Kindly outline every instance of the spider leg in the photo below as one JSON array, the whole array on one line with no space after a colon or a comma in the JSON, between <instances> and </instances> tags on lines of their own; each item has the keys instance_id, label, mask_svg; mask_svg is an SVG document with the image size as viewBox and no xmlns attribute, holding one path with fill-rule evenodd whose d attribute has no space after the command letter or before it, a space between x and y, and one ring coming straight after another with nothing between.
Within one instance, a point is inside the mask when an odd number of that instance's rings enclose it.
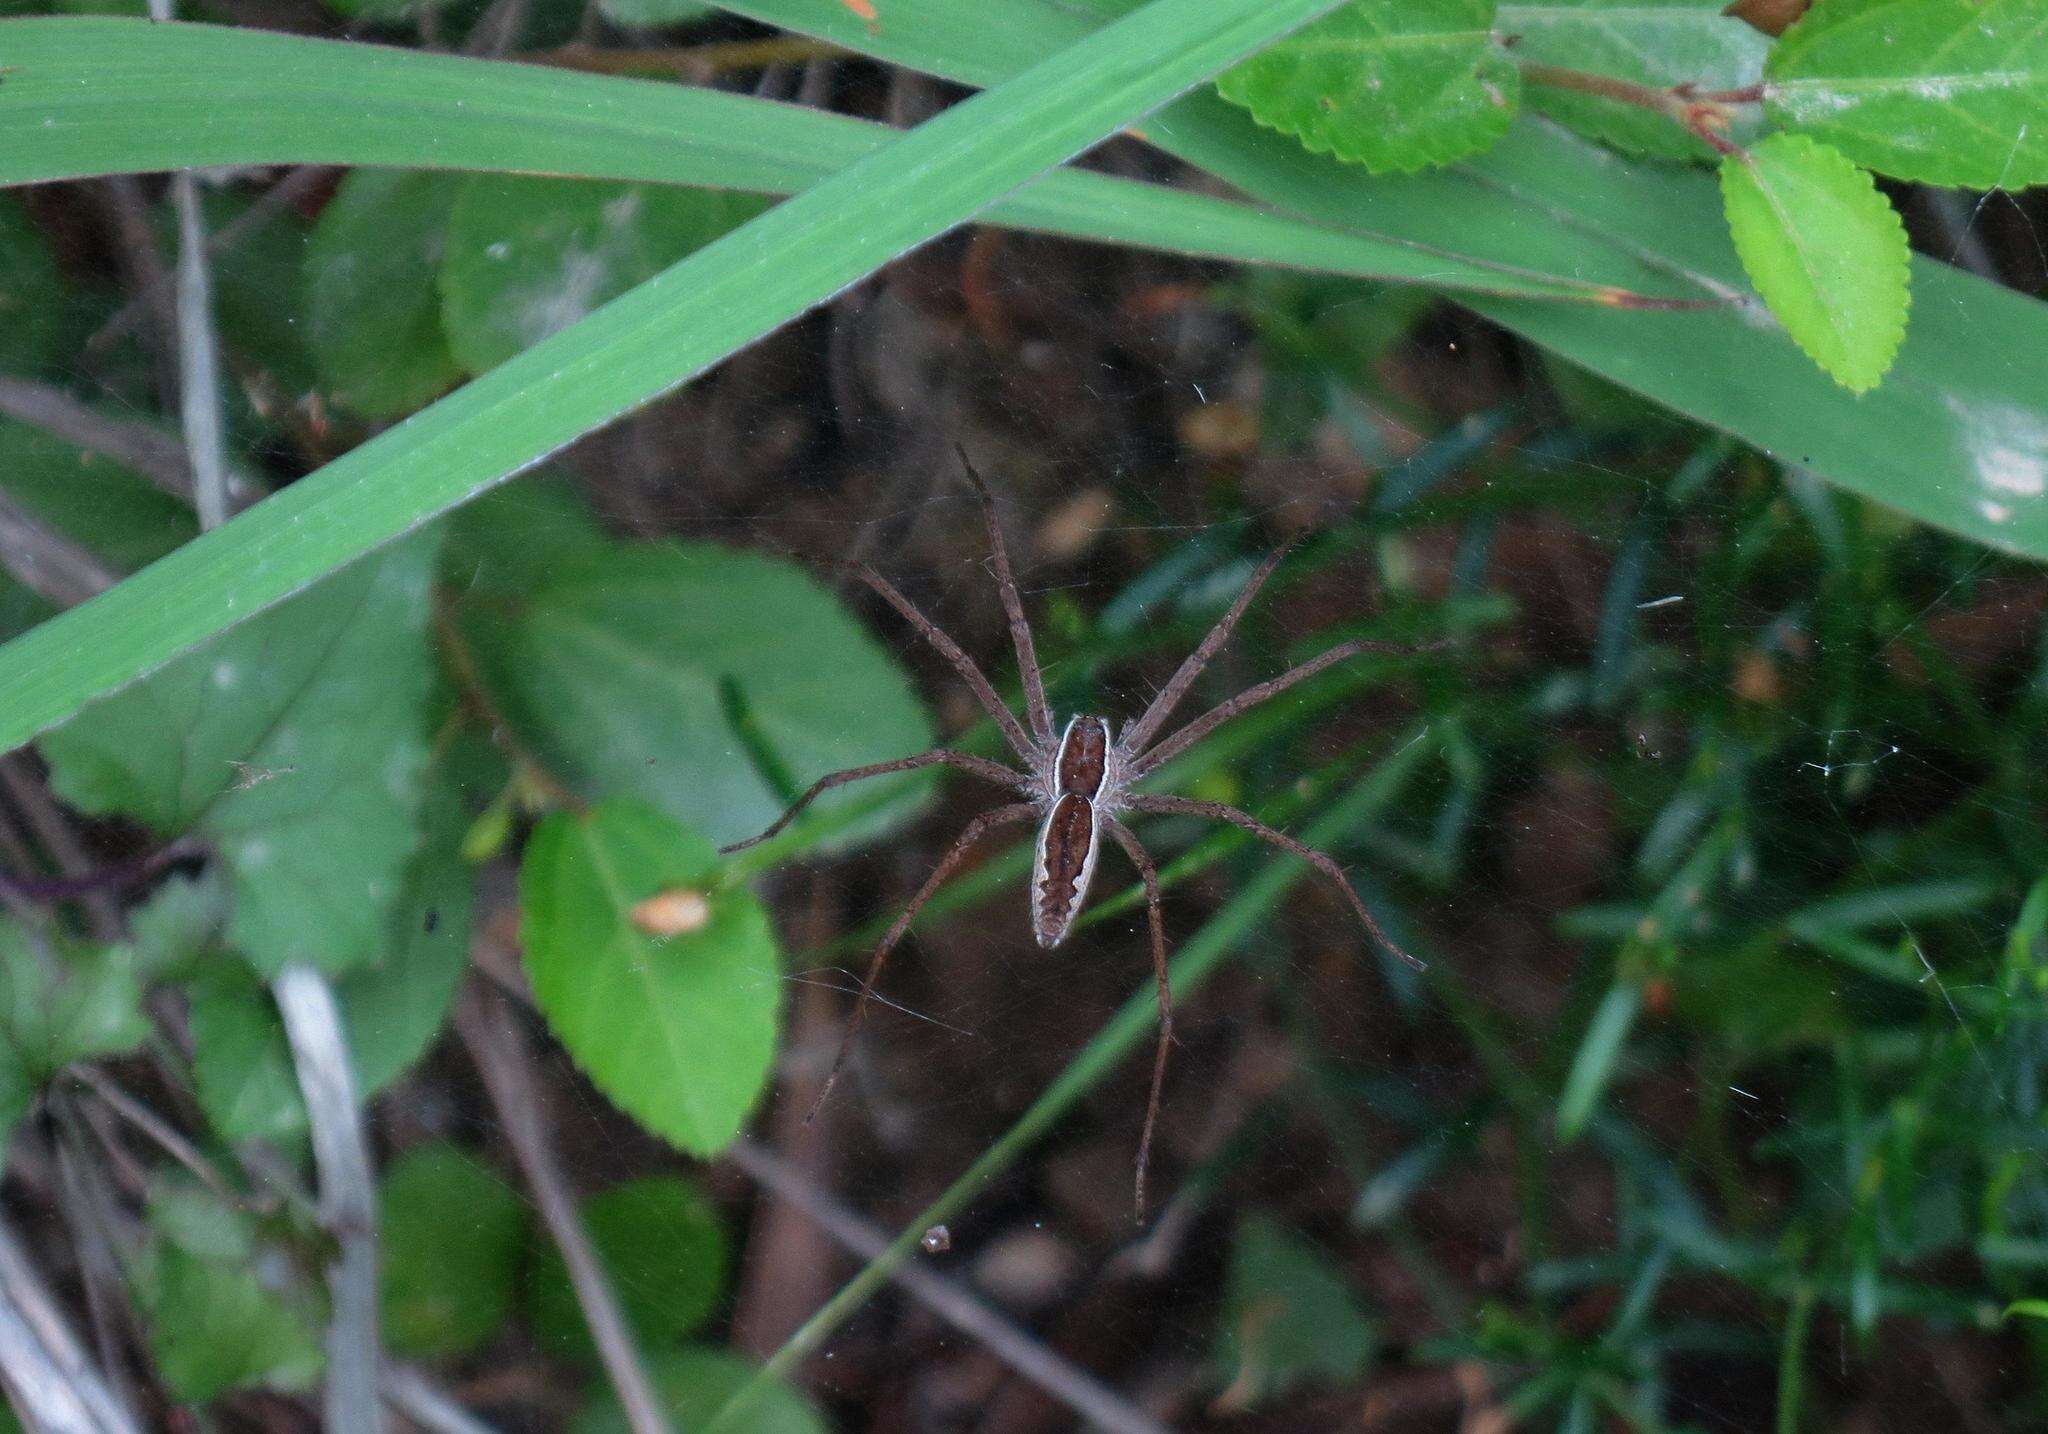
<instances>
[{"instance_id":1,"label":"spider leg","mask_svg":"<svg viewBox=\"0 0 2048 1434\"><path fill-rule=\"evenodd\" d=\"M1288 550L1284 545L1269 554L1242 589L1222 618L1217 622L1134 723L1125 730L1120 742L1127 756L1136 756L1152 738L1193 683L1227 641L1241 617Z\"/></svg>"},{"instance_id":2,"label":"spider leg","mask_svg":"<svg viewBox=\"0 0 2048 1434\"><path fill-rule=\"evenodd\" d=\"M1029 765L1037 755L1039 747L1000 699L987 678L969 656L947 635L926 617L891 583L865 564L847 564L848 570L898 611L955 669L1002 732L1019 757Z\"/></svg>"},{"instance_id":3,"label":"spider leg","mask_svg":"<svg viewBox=\"0 0 2048 1434\"><path fill-rule=\"evenodd\" d=\"M776 821L758 835L719 849L719 855L727 855L756 845L780 833L814 800L828 790L869 778L936 765L952 766L997 783L1022 788L1029 779L998 762L945 749L937 749L919 755L837 771L820 778L801 794Z\"/></svg>"},{"instance_id":4,"label":"spider leg","mask_svg":"<svg viewBox=\"0 0 2048 1434\"><path fill-rule=\"evenodd\" d=\"M966 474L980 499L988 529L997 584L1017 654L1029 722L1040 741L1050 746L1056 738L1045 693L1042 670L1036 658L1033 634L1024 613L990 490L972 465L963 446L955 445Z\"/></svg>"},{"instance_id":5,"label":"spider leg","mask_svg":"<svg viewBox=\"0 0 2048 1434\"><path fill-rule=\"evenodd\" d=\"M853 1010L824 1083L805 1118L807 1124L814 1118L836 1084L853 1041L862 1025L876 985L890 954L921 910L962 861L974 843L991 828L1037 816L1040 809L1037 803L1020 803L987 811L971 821L951 848L881 940L871 958Z\"/></svg>"},{"instance_id":6,"label":"spider leg","mask_svg":"<svg viewBox=\"0 0 2048 1434\"><path fill-rule=\"evenodd\" d=\"M1267 825L1239 809L1217 802L1186 799L1162 794L1128 794L1123 800L1127 809L1142 812L1199 816L1234 824L1258 838L1311 864L1342 892L1367 930L1381 946L1416 970L1426 969L1424 963L1394 942L1368 910L1334 859Z\"/></svg>"},{"instance_id":7,"label":"spider leg","mask_svg":"<svg viewBox=\"0 0 2048 1434\"><path fill-rule=\"evenodd\" d=\"M1134 1183L1134 1206L1137 1219L1142 1221L1146 1207L1146 1184L1151 1146L1161 1102L1169 1049L1173 1041L1173 1003L1167 963L1162 905L1156 865L1132 832L1114 818L1104 816L1102 823L1126 854L1139 873L1145 887L1153 962L1156 976L1160 1022L1146 1112L1139 1145Z\"/></svg>"},{"instance_id":8,"label":"spider leg","mask_svg":"<svg viewBox=\"0 0 2048 1434\"><path fill-rule=\"evenodd\" d=\"M1405 656L1419 649L1370 640L1356 640L1342 643L1272 679L1254 685L1193 720L1146 751L1126 747L1126 780L1137 780L1207 736L1213 729L1297 684L1338 663L1368 652Z\"/></svg>"}]
</instances>

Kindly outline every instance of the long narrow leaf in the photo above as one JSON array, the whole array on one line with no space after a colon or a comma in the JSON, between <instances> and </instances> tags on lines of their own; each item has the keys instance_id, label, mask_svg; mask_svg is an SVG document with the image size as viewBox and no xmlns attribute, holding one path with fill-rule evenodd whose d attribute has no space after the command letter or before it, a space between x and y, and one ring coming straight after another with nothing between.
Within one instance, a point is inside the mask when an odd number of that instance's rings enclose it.
<instances>
[{"instance_id":1,"label":"long narrow leaf","mask_svg":"<svg viewBox=\"0 0 2048 1434\"><path fill-rule=\"evenodd\" d=\"M0 90L0 186L197 166L307 164L475 170L660 182L788 195L886 146L897 134L881 124L722 91L251 30L94 16L0 20L0 52L9 68ZM1439 288L1604 301L1617 297L1568 273L1537 275L1407 243L1336 230L1217 198L1083 171L1059 170L995 205L985 216L990 223L1206 257L1428 283ZM1666 276L1653 292L1698 296Z\"/></svg>"},{"instance_id":2,"label":"long narrow leaf","mask_svg":"<svg viewBox=\"0 0 2048 1434\"><path fill-rule=\"evenodd\" d=\"M1912 321L1895 367L1877 390L1857 397L1826 378L1755 303L1690 312L1626 312L1477 298L1471 306L1563 357L1832 482L1986 545L2048 559L2048 394L2039 375L2048 344L2048 306L1932 261L1915 258ZM1147 122L1143 132L1159 146L1225 179L1250 196L1306 218L1640 291L1655 292L1659 273L1736 298L1749 289L1724 228L1713 180L1703 173L1630 162L1541 122L1521 122L1502 145L1457 167L1414 177L1379 178L1304 150L1208 92L1191 95ZM841 6L805 0L725 0L725 8L908 66L972 84L997 83L1045 45L1067 42L1094 23L1084 8L1111 9L1122 0L1007 0L1003 5L963 7L951 0L892 0L888 23L871 32Z\"/></svg>"},{"instance_id":3,"label":"long narrow leaf","mask_svg":"<svg viewBox=\"0 0 2048 1434\"><path fill-rule=\"evenodd\" d=\"M0 750L11 748L189 648L521 470L601 424L692 377L904 253L963 222L1038 174L1129 124L1250 50L1334 7L1338 0L1157 0L997 88L976 96L749 223L407 421L93 599L0 648Z\"/></svg>"}]
</instances>

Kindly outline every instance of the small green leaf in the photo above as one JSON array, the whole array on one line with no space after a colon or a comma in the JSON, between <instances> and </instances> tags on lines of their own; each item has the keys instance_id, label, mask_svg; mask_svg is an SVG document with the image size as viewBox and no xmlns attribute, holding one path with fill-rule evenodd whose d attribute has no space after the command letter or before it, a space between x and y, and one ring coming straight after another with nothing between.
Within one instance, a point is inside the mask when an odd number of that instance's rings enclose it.
<instances>
[{"instance_id":1,"label":"small green leaf","mask_svg":"<svg viewBox=\"0 0 2048 1434\"><path fill-rule=\"evenodd\" d=\"M1766 108L1772 118L1836 147L1854 161L1893 176L1932 184L2015 189L2048 182L2048 19L2040 0L1820 0L1778 40L1766 68Z\"/></svg>"},{"instance_id":2,"label":"small green leaf","mask_svg":"<svg viewBox=\"0 0 2048 1434\"><path fill-rule=\"evenodd\" d=\"M1722 162L1721 177L1725 209L1735 246L1752 283L1801 349L1844 387L1860 393L1876 385L1890 367L1904 336L1909 298L1909 251L1903 224L1868 174L1831 147L1800 135L1777 134Z\"/></svg>"},{"instance_id":3,"label":"small green leaf","mask_svg":"<svg viewBox=\"0 0 2048 1434\"><path fill-rule=\"evenodd\" d=\"M239 962L218 959L187 987L196 1095L214 1132L229 1141L296 1136L307 1124L295 1070L280 1019L267 991L249 970Z\"/></svg>"},{"instance_id":4,"label":"small green leaf","mask_svg":"<svg viewBox=\"0 0 2048 1434\"><path fill-rule=\"evenodd\" d=\"M274 972L296 958L335 973L376 957L417 835L426 699L434 676L426 634L432 543L415 538L347 570L91 708L41 742L59 792L82 811L130 815L167 837L198 830L215 845L229 873L234 900L227 939L262 972Z\"/></svg>"},{"instance_id":5,"label":"small green leaf","mask_svg":"<svg viewBox=\"0 0 2048 1434\"><path fill-rule=\"evenodd\" d=\"M441 328L441 309L435 281L444 249L448 219L463 182L459 177L418 171L358 169L349 173L319 219L306 255L304 308L308 342L323 380L335 401L369 417L401 417L453 386L462 375Z\"/></svg>"},{"instance_id":6,"label":"small green leaf","mask_svg":"<svg viewBox=\"0 0 2048 1434\"><path fill-rule=\"evenodd\" d=\"M769 202L754 195L657 185L577 181L484 173L468 179L453 209L440 277L445 331L456 359L471 372L482 372L576 322L601 305L764 210Z\"/></svg>"},{"instance_id":7,"label":"small green leaf","mask_svg":"<svg viewBox=\"0 0 2048 1434\"><path fill-rule=\"evenodd\" d=\"M365 1099L382 1089L420 1058L441 1031L467 961L474 901L474 880L458 849L464 812L446 764L438 764L423 802L421 846L407 867L377 959L343 973L335 988L355 1065L356 1084Z\"/></svg>"},{"instance_id":8,"label":"small green leaf","mask_svg":"<svg viewBox=\"0 0 2048 1434\"><path fill-rule=\"evenodd\" d=\"M1375 172L1409 172L1451 162L1497 142L1513 119L1520 89L1519 72L1492 42L1493 0L1356 0L1350 5L1302 29L1222 74L1216 83L1223 97L1249 110L1258 123L1294 136L1312 151L1362 165Z\"/></svg>"},{"instance_id":9,"label":"small green leaf","mask_svg":"<svg viewBox=\"0 0 2048 1434\"><path fill-rule=\"evenodd\" d=\"M444 765L438 763L425 795L424 841L408 867L376 958L347 971L334 983L361 1097L368 1100L413 1063L439 1033L466 961L474 892L471 876L454 849L462 812ZM272 997L242 962L217 958L204 964L188 987L198 1097L216 1132L231 1140L296 1137L307 1125L295 1067Z\"/></svg>"},{"instance_id":10,"label":"small green leaf","mask_svg":"<svg viewBox=\"0 0 2048 1434\"><path fill-rule=\"evenodd\" d=\"M228 913L228 893L216 869L210 867L198 876L175 875L161 883L129 916L131 934L141 970L153 979L176 978L185 974L220 943Z\"/></svg>"},{"instance_id":11,"label":"small green leaf","mask_svg":"<svg viewBox=\"0 0 2048 1434\"><path fill-rule=\"evenodd\" d=\"M2003 1311L2003 1318L2021 1317L2048 1321L2048 1298L2028 1298L2014 1301Z\"/></svg>"},{"instance_id":12,"label":"small green leaf","mask_svg":"<svg viewBox=\"0 0 2048 1434\"><path fill-rule=\"evenodd\" d=\"M510 1308L528 1224L523 1201L491 1168L450 1144L432 1144L411 1149L394 1162L383 1178L380 1194L383 1326L393 1347L415 1357L434 1359L468 1354L482 1345L502 1323Z\"/></svg>"},{"instance_id":13,"label":"small green leaf","mask_svg":"<svg viewBox=\"0 0 2048 1434\"><path fill-rule=\"evenodd\" d=\"M622 544L587 536L555 540L544 567L529 562L536 535L524 504L480 503L460 516L454 531L466 565L451 562L460 628L494 704L554 775L590 795L632 791L721 844L757 834L779 815L799 786L833 770L927 750L934 737L905 670L823 585L796 564L708 544ZM796 839L829 832L842 841L873 835L902 817L931 786L915 779L866 783L815 803Z\"/></svg>"},{"instance_id":14,"label":"small green leaf","mask_svg":"<svg viewBox=\"0 0 2048 1434\"><path fill-rule=\"evenodd\" d=\"M140 1008L141 992L130 947L83 948L58 938L35 938L11 921L0 918L0 1120L9 1125L25 1111L36 1090L75 1060L130 1051L146 1038L149 1028Z\"/></svg>"},{"instance_id":15,"label":"small green leaf","mask_svg":"<svg viewBox=\"0 0 2048 1434\"><path fill-rule=\"evenodd\" d=\"M532 835L521 869L525 958L537 1004L557 1038L601 1090L648 1129L701 1157L715 1154L732 1141L766 1084L775 1040L780 991L778 955L765 912L750 891L720 888L717 855L708 841L638 801L619 799L582 813L550 815ZM706 899L706 922L696 930L659 938L643 932L632 920L633 906L657 894L679 889L694 891Z\"/></svg>"},{"instance_id":16,"label":"small green leaf","mask_svg":"<svg viewBox=\"0 0 2048 1434\"><path fill-rule=\"evenodd\" d=\"M1264 1213L1252 1212L1241 1220L1232 1245L1215 1354L1218 1379L1225 1387L1217 1406L1236 1412L1251 1410L1301 1386L1354 1384L1362 1378L1378 1344L1378 1329L1330 1255Z\"/></svg>"},{"instance_id":17,"label":"small green leaf","mask_svg":"<svg viewBox=\"0 0 2048 1434\"><path fill-rule=\"evenodd\" d=\"M673 1345L710 1315L724 1291L728 1261L727 1243L717 1211L693 1185L676 1177L650 1177L612 1187L585 1203L581 1215L641 1349L654 1350ZM596 1354L559 1250L551 1243L542 1247L529 1281L528 1318L537 1341L551 1354L589 1360Z\"/></svg>"},{"instance_id":18,"label":"small green leaf","mask_svg":"<svg viewBox=\"0 0 2048 1434\"><path fill-rule=\"evenodd\" d=\"M721 1350L695 1348L651 1356L646 1363L658 1397L676 1430L704 1430L725 1408L726 1403L747 1388L757 1370L743 1358ZM747 1402L722 1419L718 1427L745 1431L749 1434L825 1434L826 1425L800 1394L780 1381L769 1381L750 1394ZM570 1434L631 1434L633 1426L607 1385L570 1423Z\"/></svg>"},{"instance_id":19,"label":"small green leaf","mask_svg":"<svg viewBox=\"0 0 2048 1434\"><path fill-rule=\"evenodd\" d=\"M255 1386L297 1391L312 1386L324 1362L316 1332L321 1320L321 1296L286 1250L264 1244L252 1217L182 1176L163 1179L150 1192L148 1223L154 1238L136 1253L129 1275L149 1331L158 1374L179 1398L201 1404L231 1390Z\"/></svg>"},{"instance_id":20,"label":"small green leaf","mask_svg":"<svg viewBox=\"0 0 2048 1434\"><path fill-rule=\"evenodd\" d=\"M1573 3L1501 4L1495 27L1514 59L1600 74L1658 88L1690 83L1708 91L1735 89L1758 82L1771 43L1768 37L1725 11L1725 0L1577 0ZM1643 108L1575 91L1534 84L1525 91L1528 105L1578 130L1631 153L1671 159L1711 158L1711 150L1672 120Z\"/></svg>"}]
</instances>

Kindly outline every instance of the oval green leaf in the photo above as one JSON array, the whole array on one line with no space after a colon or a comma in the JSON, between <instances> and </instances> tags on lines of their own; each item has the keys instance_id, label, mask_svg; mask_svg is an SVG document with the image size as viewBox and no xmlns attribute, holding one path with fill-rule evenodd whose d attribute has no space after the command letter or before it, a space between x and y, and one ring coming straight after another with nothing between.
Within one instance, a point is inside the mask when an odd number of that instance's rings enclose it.
<instances>
[{"instance_id":1,"label":"oval green leaf","mask_svg":"<svg viewBox=\"0 0 2048 1434\"><path fill-rule=\"evenodd\" d=\"M927 750L935 739L906 672L821 582L793 563L702 543L624 544L597 538L556 545L544 571L504 551L529 530L518 503L493 504L459 523L461 551L475 560L457 616L493 703L555 775L592 796L631 791L722 845L764 830L806 785L829 771ZM814 804L795 840L871 835L902 815L930 784L913 779L864 783Z\"/></svg>"},{"instance_id":2,"label":"oval green leaf","mask_svg":"<svg viewBox=\"0 0 2048 1434\"><path fill-rule=\"evenodd\" d=\"M169 837L196 830L212 842L231 875L233 906L226 938L267 975L298 959L335 973L376 959L418 835L427 697L435 676L425 631L434 543L415 538L284 603L84 712L41 743L59 793L80 810L128 816Z\"/></svg>"},{"instance_id":3,"label":"oval green leaf","mask_svg":"<svg viewBox=\"0 0 2048 1434\"><path fill-rule=\"evenodd\" d=\"M528 844L521 871L525 957L537 1004L555 1035L597 1087L645 1127L695 1155L713 1156L733 1140L766 1084L775 1041L780 994L778 955L765 910L746 889L718 887L718 859L710 842L642 802L618 799L579 813L557 813L543 821ZM633 907L651 897L676 890L692 892L704 900L703 923L694 930L657 938L634 924Z\"/></svg>"},{"instance_id":4,"label":"oval green leaf","mask_svg":"<svg viewBox=\"0 0 2048 1434\"><path fill-rule=\"evenodd\" d=\"M1903 225L1870 176L1837 150L1801 135L1777 134L1722 162L1721 177L1725 211L1736 250L1752 283L1799 347L1844 387L1860 393L1876 385L1890 367L1904 337L1909 300L1909 250Z\"/></svg>"},{"instance_id":5,"label":"oval green leaf","mask_svg":"<svg viewBox=\"0 0 2048 1434\"><path fill-rule=\"evenodd\" d=\"M677 1177L659 1176L614 1185L585 1203L580 1214L640 1348L651 1351L675 1344L711 1314L724 1290L729 1262L727 1243L717 1210L691 1183ZM551 1353L593 1361L596 1351L559 1251L552 1243L542 1247L528 1281L527 1315L535 1337Z\"/></svg>"},{"instance_id":6,"label":"oval green leaf","mask_svg":"<svg viewBox=\"0 0 2048 1434\"><path fill-rule=\"evenodd\" d=\"M510 175L478 175L465 182L454 205L440 277L445 331L457 361L470 372L482 372L585 317L591 311L761 212L769 202L755 195L657 185L573 181Z\"/></svg>"},{"instance_id":7,"label":"oval green leaf","mask_svg":"<svg viewBox=\"0 0 2048 1434\"><path fill-rule=\"evenodd\" d=\"M1284 39L1221 75L1216 84L1223 97L1248 110L1259 124L1290 134L1312 151L1362 165L1374 172L1409 172L1450 162L1495 143L1511 124L1519 93L1519 72L1492 44L1493 0L1356 0L1350 5Z\"/></svg>"},{"instance_id":8,"label":"oval green leaf","mask_svg":"<svg viewBox=\"0 0 2048 1434\"><path fill-rule=\"evenodd\" d=\"M489 1338L509 1312L528 1225L523 1200L493 1169L458 1148L442 1143L413 1148L397 1159L384 1176L379 1195L382 1323L391 1346L420 1358L443 1358L472 1352Z\"/></svg>"},{"instance_id":9,"label":"oval green leaf","mask_svg":"<svg viewBox=\"0 0 2048 1434\"><path fill-rule=\"evenodd\" d=\"M1773 119L1833 145L1852 159L1886 174L1933 184L2015 189L2048 182L2048 14L2039 0L1821 0L1780 38L1767 63L1766 107Z\"/></svg>"},{"instance_id":10,"label":"oval green leaf","mask_svg":"<svg viewBox=\"0 0 2048 1434\"><path fill-rule=\"evenodd\" d=\"M454 385L463 376L441 327L440 299L435 286L449 219L462 183L449 175L361 169L348 175L322 213L307 251L304 278L307 339L322 381L333 400L365 416L395 418L411 412Z\"/></svg>"}]
</instances>

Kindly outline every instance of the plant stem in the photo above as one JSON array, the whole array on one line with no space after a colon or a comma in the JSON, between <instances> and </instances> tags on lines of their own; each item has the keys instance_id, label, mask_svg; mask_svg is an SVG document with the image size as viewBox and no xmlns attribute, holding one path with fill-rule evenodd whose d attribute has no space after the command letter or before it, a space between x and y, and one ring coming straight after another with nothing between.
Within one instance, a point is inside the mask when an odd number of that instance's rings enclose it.
<instances>
[{"instance_id":1,"label":"plant stem","mask_svg":"<svg viewBox=\"0 0 2048 1434\"><path fill-rule=\"evenodd\" d=\"M1687 86L1659 88L1611 76L1530 61L1519 63L1522 76L1527 83L1577 92L1651 111L1671 120L1722 155L1736 154L1739 149L1723 133L1731 119L1727 105L1761 98L1760 86L1752 98L1749 91L1698 92Z\"/></svg>"},{"instance_id":2,"label":"plant stem","mask_svg":"<svg viewBox=\"0 0 2048 1434\"><path fill-rule=\"evenodd\" d=\"M485 1085L505 1137L535 1199L544 1224L563 1257L573 1290L633 1434L669 1434L669 1427L611 1284L582 1221L545 1129L531 1055L506 1003L495 991L471 979L457 997L455 1025Z\"/></svg>"}]
</instances>

